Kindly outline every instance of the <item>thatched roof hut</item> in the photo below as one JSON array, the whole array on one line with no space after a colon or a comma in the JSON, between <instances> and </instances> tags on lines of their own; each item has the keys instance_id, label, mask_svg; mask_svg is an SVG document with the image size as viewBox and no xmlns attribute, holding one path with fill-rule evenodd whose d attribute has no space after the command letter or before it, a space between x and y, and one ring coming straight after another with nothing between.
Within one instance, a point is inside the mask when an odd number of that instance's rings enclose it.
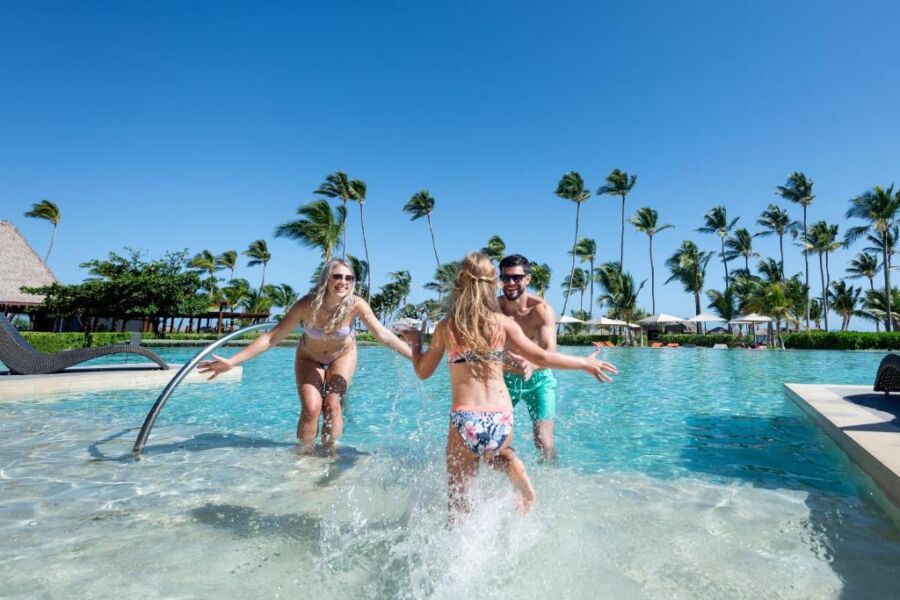
<instances>
[{"instance_id":1,"label":"thatched roof hut","mask_svg":"<svg viewBox=\"0 0 900 600\"><path fill-rule=\"evenodd\" d=\"M42 305L43 297L20 292L22 286L34 287L52 284L58 280L28 242L11 222L0 220L0 309L8 310L14 307Z\"/></svg>"}]
</instances>

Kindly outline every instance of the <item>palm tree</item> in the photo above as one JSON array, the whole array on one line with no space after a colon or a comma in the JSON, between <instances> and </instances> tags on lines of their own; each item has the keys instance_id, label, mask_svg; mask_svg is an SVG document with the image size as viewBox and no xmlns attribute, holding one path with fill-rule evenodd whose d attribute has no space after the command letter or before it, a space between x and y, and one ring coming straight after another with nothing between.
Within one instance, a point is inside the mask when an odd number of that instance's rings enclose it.
<instances>
[{"instance_id":1,"label":"palm tree","mask_svg":"<svg viewBox=\"0 0 900 600\"><path fill-rule=\"evenodd\" d=\"M245 279L232 279L227 286L221 290L229 308L230 312L234 312L238 306L243 304L251 290L249 282ZM234 323L233 316L231 319L231 327Z\"/></svg>"},{"instance_id":2,"label":"palm tree","mask_svg":"<svg viewBox=\"0 0 900 600\"><path fill-rule=\"evenodd\" d=\"M356 281L354 288L354 293L358 296L368 298L369 291L368 284L366 283L369 273L369 267L368 262L352 255L347 255L345 259L351 265ZM319 273L316 273L316 280L317 282Z\"/></svg>"},{"instance_id":3,"label":"palm tree","mask_svg":"<svg viewBox=\"0 0 900 600\"><path fill-rule=\"evenodd\" d=\"M897 311L897 307L900 307L900 291L896 288L892 288L890 295L891 311L887 310L887 295L883 289L877 289L874 291L867 291L863 301L863 305L865 309L860 315L871 319L886 321L890 319L894 325L895 331L900 315Z\"/></svg>"},{"instance_id":4,"label":"palm tree","mask_svg":"<svg viewBox=\"0 0 900 600\"><path fill-rule=\"evenodd\" d=\"M567 276L561 284L565 294L569 294L575 291L580 292L580 306L579 310L583 311L583 295L587 288L587 280L590 278L583 269L578 268L572 274L571 279Z\"/></svg>"},{"instance_id":5,"label":"palm tree","mask_svg":"<svg viewBox=\"0 0 900 600\"><path fill-rule=\"evenodd\" d=\"M627 321L633 321L641 318L642 312L637 305L637 298L646 281L641 282L636 288L632 276L626 272L622 272L620 264L615 262L601 264L596 270L596 278L602 292L598 298L598 304L610 307L608 313L610 317ZM626 327L626 339L631 342L630 329Z\"/></svg>"},{"instance_id":6,"label":"palm tree","mask_svg":"<svg viewBox=\"0 0 900 600\"><path fill-rule=\"evenodd\" d=\"M412 220L416 220L420 218L425 217L427 221L431 237L435 259L438 269L441 265L436 248L435 238L432 225L431 218L435 203L435 199L430 194L427 189L423 189L413 195L403 208L403 211L410 215Z\"/></svg>"},{"instance_id":7,"label":"palm tree","mask_svg":"<svg viewBox=\"0 0 900 600\"><path fill-rule=\"evenodd\" d=\"M251 242L243 254L251 259L246 265L252 267L262 265L263 267L262 277L260 285L261 290L265 285L265 277L267 264L271 259L271 254L268 249L266 241L262 239Z\"/></svg>"},{"instance_id":8,"label":"palm tree","mask_svg":"<svg viewBox=\"0 0 900 600\"><path fill-rule=\"evenodd\" d=\"M575 252L578 240L578 234L580 215L580 205L590 197L590 191L585 188L583 179L580 174L574 171L571 171L564 174L559 182L555 193L558 197L576 202L575 235L571 254L572 258L572 263L568 280L571 284L573 280L575 268L575 261L576 257ZM563 308L561 314L565 315L566 308L571 289L565 295Z\"/></svg>"},{"instance_id":9,"label":"palm tree","mask_svg":"<svg viewBox=\"0 0 900 600\"><path fill-rule=\"evenodd\" d=\"M266 291L273 303L273 306L287 310L299 299L299 294L288 284L282 284L278 286L266 286Z\"/></svg>"},{"instance_id":10,"label":"palm tree","mask_svg":"<svg viewBox=\"0 0 900 600\"><path fill-rule=\"evenodd\" d=\"M882 258L886 295L886 307L888 315L892 313L891 297L887 292L891 290L890 277L890 260L888 252L888 235L895 223L900 212L900 189L896 194L892 185L887 188L876 186L871 190L851 200L851 206L844 215L848 218L856 218L866 220L867 224L849 229L845 235L845 244L849 244L865 234L872 232L880 235L882 242ZM891 319L886 319L886 331L893 331Z\"/></svg>"},{"instance_id":11,"label":"palm tree","mask_svg":"<svg viewBox=\"0 0 900 600\"><path fill-rule=\"evenodd\" d=\"M276 228L274 237L285 237L299 242L304 246L321 250L324 263L331 260L335 248L341 246L341 234L346 222L346 207L338 206L333 209L325 199L313 201L298 208L297 213L303 218L283 223Z\"/></svg>"},{"instance_id":12,"label":"palm tree","mask_svg":"<svg viewBox=\"0 0 900 600\"><path fill-rule=\"evenodd\" d=\"M631 175L618 169L614 169L606 178L606 185L599 188L597 194L604 195L619 196L621 199L621 222L620 245L620 257L619 264L624 266L624 242L625 220L625 207L627 194L630 192L636 183L636 175Z\"/></svg>"},{"instance_id":13,"label":"palm tree","mask_svg":"<svg viewBox=\"0 0 900 600\"><path fill-rule=\"evenodd\" d=\"M237 265L238 257L237 251L233 250L228 250L220 254L216 259L216 263L221 267L230 269L230 279L234 279L235 270Z\"/></svg>"},{"instance_id":14,"label":"palm tree","mask_svg":"<svg viewBox=\"0 0 900 600\"><path fill-rule=\"evenodd\" d=\"M819 257L822 294L822 307L825 329L828 330L828 313L829 307L827 293L828 285L826 277L826 270L825 261L828 255L841 245L837 240L838 225L830 225L824 221L818 221L803 236L803 242L806 253L817 253Z\"/></svg>"},{"instance_id":15,"label":"palm tree","mask_svg":"<svg viewBox=\"0 0 900 600\"><path fill-rule=\"evenodd\" d=\"M785 292L784 286L780 283L770 283L757 287L747 301L747 309L753 312L763 313L774 318L776 322L775 329L776 342L780 348L784 350L784 343L781 334L781 321L788 321L792 318L791 309L791 303Z\"/></svg>"},{"instance_id":16,"label":"palm tree","mask_svg":"<svg viewBox=\"0 0 900 600\"><path fill-rule=\"evenodd\" d=\"M877 274L879 266L878 257L872 254L862 252L855 258L851 260L846 270L851 279L857 279L865 277L870 282L870 292L874 292L874 278ZM876 331L880 331L880 321L875 319Z\"/></svg>"},{"instance_id":17,"label":"palm tree","mask_svg":"<svg viewBox=\"0 0 900 600\"><path fill-rule=\"evenodd\" d=\"M767 283L784 283L783 278L783 264L772 258L767 258L760 261L757 266L758 271Z\"/></svg>"},{"instance_id":18,"label":"palm tree","mask_svg":"<svg viewBox=\"0 0 900 600\"><path fill-rule=\"evenodd\" d=\"M365 259L367 267L371 264L368 250L366 234L364 222L364 206L366 201L367 185L365 181L355 179L350 181L350 189L352 193L351 199L355 200L359 204L360 212L360 219L361 229L364 247ZM366 270L366 297L369 298L369 291L371 288L371 271L368 267Z\"/></svg>"},{"instance_id":19,"label":"palm tree","mask_svg":"<svg viewBox=\"0 0 900 600\"><path fill-rule=\"evenodd\" d=\"M669 224L662 225L658 225L658 214L656 210L648 207L641 207L630 219L636 230L644 233L648 236L649 242L649 251L651 271L651 296L652 314L656 314L655 303L655 270L653 256L653 236L662 231L668 229L675 227Z\"/></svg>"},{"instance_id":20,"label":"palm tree","mask_svg":"<svg viewBox=\"0 0 900 600\"><path fill-rule=\"evenodd\" d=\"M543 298L551 280L552 270L546 263L539 264L533 263L531 265L531 279L529 284L529 288L537 292L541 298Z\"/></svg>"},{"instance_id":21,"label":"palm tree","mask_svg":"<svg viewBox=\"0 0 900 600\"><path fill-rule=\"evenodd\" d=\"M355 179L352 183L345 172L338 171L327 176L325 180L314 193L327 198L337 198L341 200L344 211L343 213L346 219L347 202L355 198L357 191L354 187ZM347 245L347 237L346 227L343 228L342 258L346 257Z\"/></svg>"},{"instance_id":22,"label":"palm tree","mask_svg":"<svg viewBox=\"0 0 900 600\"><path fill-rule=\"evenodd\" d=\"M778 206L770 203L766 210L761 213L760 217L757 221L757 225L763 226L763 230L755 235L762 237L773 235L777 235L779 240L781 274L780 278L783 284L785 279L784 272L784 259L783 238L786 232L796 236L799 229L799 223L791 219L789 213Z\"/></svg>"},{"instance_id":23,"label":"palm tree","mask_svg":"<svg viewBox=\"0 0 900 600\"><path fill-rule=\"evenodd\" d=\"M725 286L729 286L728 258L726 258L725 245L725 238L738 221L739 216L728 223L727 212L725 206L718 206L709 210L704 216L705 225L697 229L698 232L707 233L714 233L720 237L720 255L722 259L725 271Z\"/></svg>"},{"instance_id":24,"label":"palm tree","mask_svg":"<svg viewBox=\"0 0 900 600\"><path fill-rule=\"evenodd\" d=\"M666 284L676 279L681 282L685 290L694 294L696 315L701 314L700 295L703 289L706 267L713 254L710 252L700 251L692 241L684 240L680 248L665 262L672 275L666 280Z\"/></svg>"},{"instance_id":25,"label":"palm tree","mask_svg":"<svg viewBox=\"0 0 900 600\"><path fill-rule=\"evenodd\" d=\"M247 293L241 303L241 308L246 312L251 313L268 315L273 305L273 301L270 295L264 290L260 290L248 289ZM262 317L253 317L254 322Z\"/></svg>"},{"instance_id":26,"label":"palm tree","mask_svg":"<svg viewBox=\"0 0 900 600\"><path fill-rule=\"evenodd\" d=\"M803 232L804 237L808 232L807 221L807 208L811 203L815 197L813 192L814 184L813 180L809 179L802 172L793 172L788 178L784 186L777 186L776 190L776 194L789 201L801 205L803 209ZM805 273L805 285L809 288L809 277L808 254L804 251ZM806 327L809 328L810 314L808 307L806 313Z\"/></svg>"},{"instance_id":27,"label":"palm tree","mask_svg":"<svg viewBox=\"0 0 900 600\"><path fill-rule=\"evenodd\" d=\"M710 302L708 306L711 310L721 318L729 322L735 319L739 314L738 298L733 287L729 286L722 292L712 289L706 291L706 295Z\"/></svg>"},{"instance_id":28,"label":"palm tree","mask_svg":"<svg viewBox=\"0 0 900 600\"><path fill-rule=\"evenodd\" d=\"M831 288L828 292L828 298L833 310L842 316L842 322L840 331L847 331L851 317L859 314L857 307L862 289L848 284L843 280L832 282Z\"/></svg>"},{"instance_id":29,"label":"palm tree","mask_svg":"<svg viewBox=\"0 0 900 600\"><path fill-rule=\"evenodd\" d=\"M752 247L752 236L746 228L738 228L732 236L725 240L725 245L728 249L726 252L726 260L732 260L742 256L745 261L745 270L749 271L749 258L753 256L760 256L759 253L754 251Z\"/></svg>"},{"instance_id":30,"label":"palm tree","mask_svg":"<svg viewBox=\"0 0 900 600\"><path fill-rule=\"evenodd\" d=\"M61 214L57 205L49 200L45 199L32 205L32 209L24 214L25 217L41 219L51 222L53 226L51 236L50 243L44 260L45 264L49 258L51 252L54 244L57 227L61 220Z\"/></svg>"},{"instance_id":31,"label":"palm tree","mask_svg":"<svg viewBox=\"0 0 900 600\"><path fill-rule=\"evenodd\" d=\"M822 304L816 299L810 298L808 299L809 315L810 319L812 320L816 329L821 329L822 311Z\"/></svg>"},{"instance_id":32,"label":"palm tree","mask_svg":"<svg viewBox=\"0 0 900 600\"><path fill-rule=\"evenodd\" d=\"M809 303L809 287L803 282L798 274L787 279L784 284L785 293L791 304L791 310L793 317L791 321L794 325L796 331L799 331L799 326L806 313L807 304Z\"/></svg>"},{"instance_id":33,"label":"palm tree","mask_svg":"<svg viewBox=\"0 0 900 600\"><path fill-rule=\"evenodd\" d=\"M596 243L593 239L587 238L583 238L577 242L575 249L575 255L580 261L589 263L589 267L586 274L586 278L589 282L590 290L589 301L588 320L592 317L593 298L594 280L593 274L594 270L594 262L596 255Z\"/></svg>"},{"instance_id":34,"label":"palm tree","mask_svg":"<svg viewBox=\"0 0 900 600\"><path fill-rule=\"evenodd\" d=\"M218 262L216 257L210 250L203 250L193 257L188 263L188 267L202 272L206 272L211 278L215 278L215 273L223 267Z\"/></svg>"},{"instance_id":35,"label":"palm tree","mask_svg":"<svg viewBox=\"0 0 900 600\"><path fill-rule=\"evenodd\" d=\"M450 262L439 265L432 281L423 285L424 288L438 293L439 301L446 296L449 297L453 290L455 283L458 270L458 262Z\"/></svg>"},{"instance_id":36,"label":"palm tree","mask_svg":"<svg viewBox=\"0 0 900 600\"><path fill-rule=\"evenodd\" d=\"M900 224L896 224L889 229L884 237L880 234L867 234L866 239L870 246L863 248L867 252L872 252L876 254L882 254L886 253L888 258L888 269L893 269L893 256L895 252L896 244L897 240L900 239Z\"/></svg>"},{"instance_id":37,"label":"palm tree","mask_svg":"<svg viewBox=\"0 0 900 600\"><path fill-rule=\"evenodd\" d=\"M388 274L392 284L395 285L400 297L400 302L401 306L405 306L408 302L408 297L411 290L411 276L409 272L405 270L394 272Z\"/></svg>"},{"instance_id":38,"label":"palm tree","mask_svg":"<svg viewBox=\"0 0 900 600\"><path fill-rule=\"evenodd\" d=\"M479 251L489 257L490 259L499 263L505 255L506 247L505 243L500 236L494 235L488 240L487 245Z\"/></svg>"}]
</instances>

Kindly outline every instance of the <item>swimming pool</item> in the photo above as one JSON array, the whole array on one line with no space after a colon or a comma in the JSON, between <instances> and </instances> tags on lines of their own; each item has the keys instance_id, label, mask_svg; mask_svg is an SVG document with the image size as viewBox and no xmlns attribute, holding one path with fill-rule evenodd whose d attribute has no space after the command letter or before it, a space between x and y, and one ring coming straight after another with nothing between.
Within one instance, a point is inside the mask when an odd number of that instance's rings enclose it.
<instances>
[{"instance_id":1,"label":"swimming pool","mask_svg":"<svg viewBox=\"0 0 900 600\"><path fill-rule=\"evenodd\" d=\"M559 373L558 466L538 465L524 406L517 411L516 445L526 461L539 497L533 514L520 518L504 477L493 473L480 478L475 494L486 500L456 532L446 531L443 450L447 427L446 366L431 381L417 382L408 363L383 348L362 348L339 457L301 456L293 443L297 414L290 349L276 349L246 364L242 382L180 387L163 411L140 463L128 459L137 430L156 394L147 390L91 393L48 402L43 397L0 406L0 595L14 597L87 595L117 597L136 592L155 597L458 597L462 594L501 598L516 596L686 598L761 597L810 598L889 596L900 587L900 533L872 501L868 481L782 393L782 382L868 384L881 357L879 353L608 349L603 352L622 372L613 385L600 386L577 374ZM166 359L182 363L192 350L163 350Z\"/></svg>"}]
</instances>

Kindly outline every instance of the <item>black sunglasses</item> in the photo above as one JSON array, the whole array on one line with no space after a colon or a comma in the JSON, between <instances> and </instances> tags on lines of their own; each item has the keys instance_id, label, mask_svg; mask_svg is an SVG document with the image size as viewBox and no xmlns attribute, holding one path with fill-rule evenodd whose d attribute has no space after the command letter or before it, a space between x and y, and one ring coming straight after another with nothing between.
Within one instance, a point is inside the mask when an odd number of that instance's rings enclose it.
<instances>
[{"instance_id":1,"label":"black sunglasses","mask_svg":"<svg viewBox=\"0 0 900 600\"><path fill-rule=\"evenodd\" d=\"M355 276L350 274L345 274L333 273L330 278L334 281L339 281L352 282L355 280Z\"/></svg>"},{"instance_id":2,"label":"black sunglasses","mask_svg":"<svg viewBox=\"0 0 900 600\"><path fill-rule=\"evenodd\" d=\"M502 274L498 277L502 282L506 283L511 281L515 283L520 283L528 274Z\"/></svg>"}]
</instances>

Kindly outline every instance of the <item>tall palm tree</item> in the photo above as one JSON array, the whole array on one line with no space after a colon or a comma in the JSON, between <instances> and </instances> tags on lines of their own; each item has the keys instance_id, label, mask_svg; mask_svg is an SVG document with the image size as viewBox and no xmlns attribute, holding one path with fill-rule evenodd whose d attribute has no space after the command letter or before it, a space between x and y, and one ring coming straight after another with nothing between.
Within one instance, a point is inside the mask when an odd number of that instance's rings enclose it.
<instances>
[{"instance_id":1,"label":"tall palm tree","mask_svg":"<svg viewBox=\"0 0 900 600\"><path fill-rule=\"evenodd\" d=\"M241 278L239 279L232 279L227 286L221 290L229 308L230 312L234 313L238 306L243 304L251 290L251 286L246 279ZM230 323L232 327L234 323L233 316Z\"/></svg>"},{"instance_id":2,"label":"tall palm tree","mask_svg":"<svg viewBox=\"0 0 900 600\"><path fill-rule=\"evenodd\" d=\"M220 254L216 259L216 263L223 268L228 268L230 271L230 279L233 280L238 260L238 253L234 250L228 250Z\"/></svg>"},{"instance_id":3,"label":"tall palm tree","mask_svg":"<svg viewBox=\"0 0 900 600\"><path fill-rule=\"evenodd\" d=\"M693 293L695 301L695 315L701 314L700 295L703 289L706 267L713 254L710 252L700 251L692 241L686 239L679 248L665 263L672 274L666 281L666 284L676 279L682 283L685 291Z\"/></svg>"},{"instance_id":4,"label":"tall palm tree","mask_svg":"<svg viewBox=\"0 0 900 600\"><path fill-rule=\"evenodd\" d=\"M866 240L870 245L863 249L867 252L872 252L878 255L882 255L886 253L888 260L888 269L893 269L893 258L897 245L897 240L900 240L900 224L896 224L888 230L884 237L879 233L871 233L866 236Z\"/></svg>"},{"instance_id":5,"label":"tall palm tree","mask_svg":"<svg viewBox=\"0 0 900 600\"><path fill-rule=\"evenodd\" d=\"M345 259L351 265L356 281L354 288L354 293L358 296L368 298L369 290L367 282L369 271L369 266L367 262L355 256L348 254ZM318 278L319 273L316 273L316 281Z\"/></svg>"},{"instance_id":6,"label":"tall palm tree","mask_svg":"<svg viewBox=\"0 0 900 600\"><path fill-rule=\"evenodd\" d=\"M805 316L807 305L809 301L809 287L803 282L798 274L787 279L784 283L785 293L791 304L791 312L793 316L791 321L795 327L795 331L799 331L799 327Z\"/></svg>"},{"instance_id":7,"label":"tall palm tree","mask_svg":"<svg viewBox=\"0 0 900 600\"><path fill-rule=\"evenodd\" d=\"M572 262L568 280L571 284L573 280L575 268L575 250L578 240L578 234L581 204L587 200L590 196L590 191L585 188L583 179L580 174L574 171L570 171L563 175L558 184L555 194L559 197L576 203L576 209L575 232L572 253ZM563 308L561 314L565 315L566 308L571 289L565 295Z\"/></svg>"},{"instance_id":8,"label":"tall palm tree","mask_svg":"<svg viewBox=\"0 0 900 600\"><path fill-rule=\"evenodd\" d=\"M552 270L546 263L539 264L533 263L531 265L531 279L529 284L529 288L537 292L540 297L543 298L551 280Z\"/></svg>"},{"instance_id":9,"label":"tall palm tree","mask_svg":"<svg viewBox=\"0 0 900 600\"><path fill-rule=\"evenodd\" d=\"M774 204L769 204L766 210L762 212L756 223L764 229L755 235L762 237L773 235L777 235L779 242L781 269L781 280L783 284L785 279L784 272L784 257L783 238L786 232L796 236L800 227L799 223L792 219L787 211Z\"/></svg>"},{"instance_id":10,"label":"tall palm tree","mask_svg":"<svg viewBox=\"0 0 900 600\"><path fill-rule=\"evenodd\" d=\"M341 233L345 227L346 217L346 207L338 206L333 209L325 199L312 201L298 208L297 213L303 218L283 223L275 229L275 237L283 237L298 241L304 246L321 250L324 263L332 259L334 249L341 246Z\"/></svg>"},{"instance_id":11,"label":"tall palm tree","mask_svg":"<svg viewBox=\"0 0 900 600\"><path fill-rule=\"evenodd\" d=\"M590 288L589 301L588 319L592 318L592 310L594 294L594 279L593 275L594 269L594 263L596 256L596 241L590 238L582 238L577 243L575 247L575 255L580 261L589 263L589 267L586 273L586 279L588 280Z\"/></svg>"},{"instance_id":12,"label":"tall palm tree","mask_svg":"<svg viewBox=\"0 0 900 600\"><path fill-rule=\"evenodd\" d=\"M829 302L835 312L842 316L842 322L840 331L847 331L851 317L860 314L857 307L862 289L848 284L843 280L832 282L828 295Z\"/></svg>"},{"instance_id":13,"label":"tall palm tree","mask_svg":"<svg viewBox=\"0 0 900 600\"><path fill-rule=\"evenodd\" d=\"M763 313L775 319L775 341L781 349L784 349L784 343L781 334L781 321L788 321L792 318L791 303L785 292L784 286L780 283L768 283L757 287L747 301L747 309L753 312Z\"/></svg>"},{"instance_id":14,"label":"tall palm tree","mask_svg":"<svg viewBox=\"0 0 900 600\"><path fill-rule=\"evenodd\" d=\"M867 278L870 284L870 292L874 293L874 278L877 274L879 266L878 258L876 255L862 252L855 258L851 260L846 270L851 279ZM880 331L880 321L875 319L876 331Z\"/></svg>"},{"instance_id":15,"label":"tall palm tree","mask_svg":"<svg viewBox=\"0 0 900 600\"><path fill-rule=\"evenodd\" d=\"M57 227L61 220L61 214L57 205L49 200L45 199L32 205L32 209L24 214L25 217L41 219L51 222L53 226L51 236L50 243L44 260L45 264L49 258L51 252L54 244Z\"/></svg>"},{"instance_id":16,"label":"tall palm tree","mask_svg":"<svg viewBox=\"0 0 900 600\"><path fill-rule=\"evenodd\" d=\"M489 257L490 259L499 263L505 255L506 247L505 243L499 235L493 235L488 241L486 246L479 251Z\"/></svg>"},{"instance_id":17,"label":"tall palm tree","mask_svg":"<svg viewBox=\"0 0 900 600\"><path fill-rule=\"evenodd\" d=\"M405 306L408 302L408 297L411 290L411 276L408 270L395 271L388 274L392 284L395 285L400 297L400 302L401 306Z\"/></svg>"},{"instance_id":18,"label":"tall palm tree","mask_svg":"<svg viewBox=\"0 0 900 600\"><path fill-rule=\"evenodd\" d=\"M698 232L707 233L714 233L720 237L720 255L723 262L725 273L725 286L729 286L728 258L726 258L725 245L725 239L738 221L738 217L729 222L727 218L727 212L725 206L718 206L709 210L704 216L705 225L697 229Z\"/></svg>"},{"instance_id":19,"label":"tall palm tree","mask_svg":"<svg viewBox=\"0 0 900 600\"><path fill-rule=\"evenodd\" d=\"M807 253L816 253L819 257L821 285L822 293L821 298L824 323L826 332L828 328L828 315L829 307L827 294L828 284L826 276L826 262L829 254L841 246L837 239L838 225L830 225L824 221L818 221L809 228L808 232L803 235L804 248Z\"/></svg>"},{"instance_id":20,"label":"tall palm tree","mask_svg":"<svg viewBox=\"0 0 900 600\"><path fill-rule=\"evenodd\" d=\"M621 199L621 221L620 244L620 252L619 263L624 269L624 242L625 220L625 207L627 194L630 192L636 183L637 175L631 175L618 169L614 169L606 178L606 184L598 189L597 195L604 195L619 196Z\"/></svg>"},{"instance_id":21,"label":"tall palm tree","mask_svg":"<svg viewBox=\"0 0 900 600\"><path fill-rule=\"evenodd\" d=\"M596 270L596 276L601 293L598 298L598 304L607 306L609 317L628 321L634 321L641 318L642 312L637 304L638 295L645 284L646 279L636 287L633 278L628 272L622 272L620 263L610 262L601 264ZM626 328L626 340L631 343L630 329Z\"/></svg>"},{"instance_id":22,"label":"tall palm tree","mask_svg":"<svg viewBox=\"0 0 900 600\"><path fill-rule=\"evenodd\" d=\"M583 269L577 268L572 274L571 279L567 276L561 284L565 294L569 294L576 291L580 292L580 305L579 310L583 312L583 297L587 287L587 281L589 277Z\"/></svg>"},{"instance_id":23,"label":"tall palm tree","mask_svg":"<svg viewBox=\"0 0 900 600\"><path fill-rule=\"evenodd\" d=\"M439 299L450 296L454 287L458 270L458 262L450 262L439 265L435 273L433 280L423 285L424 288L438 293Z\"/></svg>"},{"instance_id":24,"label":"tall palm tree","mask_svg":"<svg viewBox=\"0 0 900 600\"><path fill-rule=\"evenodd\" d=\"M342 207L346 219L347 202L354 199L357 192L347 174L341 171L337 171L332 174L328 175L325 180L314 193L327 198L338 198L342 203ZM346 227L343 228L342 258L346 257L347 247L347 234Z\"/></svg>"},{"instance_id":25,"label":"tall palm tree","mask_svg":"<svg viewBox=\"0 0 900 600\"><path fill-rule=\"evenodd\" d=\"M813 192L814 182L801 172L793 172L788 178L784 186L776 186L776 194L791 202L801 205L803 210L803 232L804 237L808 232L807 221L807 209L815 197ZM804 252L805 276L805 285L809 288L809 276L808 253ZM810 317L808 307L805 322L808 330Z\"/></svg>"},{"instance_id":26,"label":"tall palm tree","mask_svg":"<svg viewBox=\"0 0 900 600\"><path fill-rule=\"evenodd\" d=\"M210 278L214 278L217 271L219 271L222 267L218 262L216 257L210 250L203 250L194 256L188 263L188 267L202 272L206 272Z\"/></svg>"},{"instance_id":27,"label":"tall palm tree","mask_svg":"<svg viewBox=\"0 0 900 600\"><path fill-rule=\"evenodd\" d=\"M265 279L267 264L271 259L271 254L264 239L252 241L243 254L251 259L247 264L250 267L261 265L263 266L262 277L260 285L261 290L265 285Z\"/></svg>"},{"instance_id":28,"label":"tall palm tree","mask_svg":"<svg viewBox=\"0 0 900 600\"><path fill-rule=\"evenodd\" d=\"M752 236L746 228L740 228L735 230L732 236L725 240L726 254L726 260L732 260L742 256L745 262L745 270L749 271L749 258L755 256L759 256L759 253L754 251L752 247Z\"/></svg>"},{"instance_id":29,"label":"tall palm tree","mask_svg":"<svg viewBox=\"0 0 900 600\"><path fill-rule=\"evenodd\" d=\"M365 226L364 221L364 206L366 201L367 185L365 181L355 179L350 181L349 187L352 194L351 198L359 204L361 229L364 247L366 267L370 266L370 259L368 250ZM369 298L369 290L371 290L371 268L366 268L366 297Z\"/></svg>"},{"instance_id":30,"label":"tall palm tree","mask_svg":"<svg viewBox=\"0 0 900 600\"><path fill-rule=\"evenodd\" d=\"M863 305L865 309L860 315L873 320L879 320L884 321L891 320L894 325L894 329L896 332L900 314L897 310L900 305L900 291L896 288L892 288L890 295L891 311L887 311L887 295L884 290L878 289L874 291L867 291L864 296Z\"/></svg>"},{"instance_id":31,"label":"tall palm tree","mask_svg":"<svg viewBox=\"0 0 900 600\"><path fill-rule=\"evenodd\" d=\"M629 220L634 226L637 231L645 233L648 237L649 243L649 252L651 271L651 294L652 314L656 314L655 303L655 269L653 257L653 236L660 232L675 227L670 224L658 225L658 215L657 211L649 207L641 207Z\"/></svg>"},{"instance_id":32,"label":"tall palm tree","mask_svg":"<svg viewBox=\"0 0 900 600\"><path fill-rule=\"evenodd\" d=\"M772 258L767 258L761 260L758 264L757 269L764 280L768 283L783 283L783 264Z\"/></svg>"},{"instance_id":33,"label":"tall palm tree","mask_svg":"<svg viewBox=\"0 0 900 600\"><path fill-rule=\"evenodd\" d=\"M431 217L435 204L435 199L430 194L427 189L423 189L413 195L403 208L403 211L410 215L412 220L416 220L420 218L425 217L427 221L431 237L435 259L438 268L440 268L441 263L438 257L434 233L432 225Z\"/></svg>"},{"instance_id":34,"label":"tall palm tree","mask_svg":"<svg viewBox=\"0 0 900 600\"><path fill-rule=\"evenodd\" d=\"M822 306L818 299L808 298L809 316L817 330L821 329L822 311Z\"/></svg>"},{"instance_id":35,"label":"tall palm tree","mask_svg":"<svg viewBox=\"0 0 900 600\"><path fill-rule=\"evenodd\" d=\"M900 209L900 189L895 194L893 184L887 188L876 186L871 190L851 200L851 206L844 215L848 218L858 218L868 222L864 225L850 228L845 235L845 243L850 244L861 236L871 232L880 234L882 241L883 254L882 258L885 286L887 314L891 314L892 310L890 290L890 259L888 253L888 235L897 220ZM886 319L886 331L893 331L891 319Z\"/></svg>"}]
</instances>

